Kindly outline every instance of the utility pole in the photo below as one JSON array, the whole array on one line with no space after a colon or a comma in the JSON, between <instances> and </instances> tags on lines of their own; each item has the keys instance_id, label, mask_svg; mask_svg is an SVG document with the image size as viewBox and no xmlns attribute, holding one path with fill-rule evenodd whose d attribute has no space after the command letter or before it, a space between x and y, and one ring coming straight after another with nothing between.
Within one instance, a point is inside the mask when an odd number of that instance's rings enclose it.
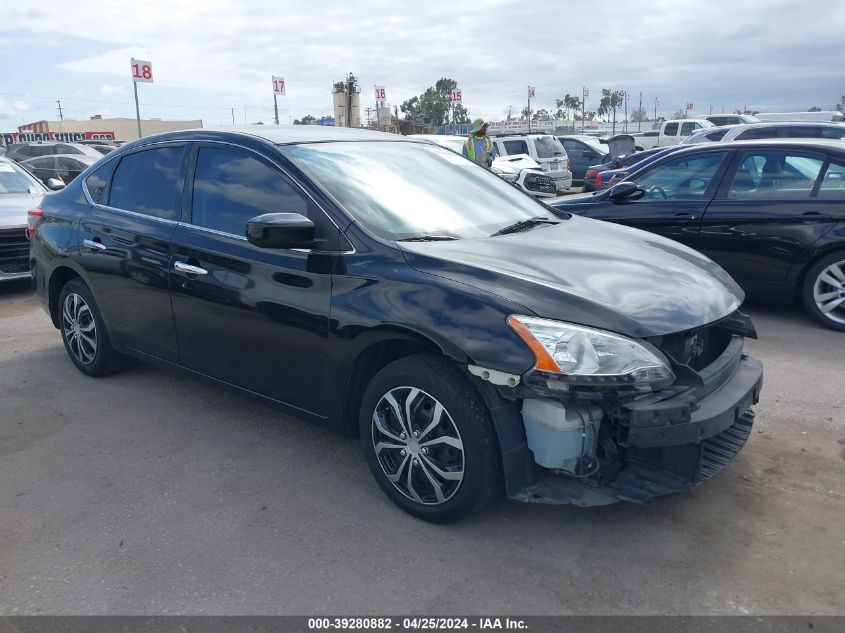
<instances>
[{"instance_id":1,"label":"utility pole","mask_svg":"<svg viewBox=\"0 0 845 633\"><path fill-rule=\"evenodd\" d=\"M585 105L586 99L589 95L589 91L587 87L582 87L582 133L584 132L585 126Z\"/></svg>"},{"instance_id":2,"label":"utility pole","mask_svg":"<svg viewBox=\"0 0 845 633\"><path fill-rule=\"evenodd\" d=\"M624 92L624 111L625 117L624 128L624 132L627 133L628 116L627 109L627 105L629 98L629 96L626 89L626 91L622 91Z\"/></svg>"},{"instance_id":3,"label":"utility pole","mask_svg":"<svg viewBox=\"0 0 845 633\"><path fill-rule=\"evenodd\" d=\"M658 97L655 97L654 108L654 121L656 124L657 120L657 109L659 104L659 100Z\"/></svg>"},{"instance_id":4,"label":"utility pole","mask_svg":"<svg viewBox=\"0 0 845 633\"><path fill-rule=\"evenodd\" d=\"M531 133L531 110L530 106L531 102L530 96L531 92L531 88L529 85L528 90L527 110L528 126L528 132Z\"/></svg>"},{"instance_id":5,"label":"utility pole","mask_svg":"<svg viewBox=\"0 0 845 633\"><path fill-rule=\"evenodd\" d=\"M63 122L63 115L61 103L59 99L57 99L58 113L61 121Z\"/></svg>"},{"instance_id":6,"label":"utility pole","mask_svg":"<svg viewBox=\"0 0 845 633\"><path fill-rule=\"evenodd\" d=\"M234 109L233 106L231 109L232 123L233 127L235 124L235 116Z\"/></svg>"},{"instance_id":7,"label":"utility pole","mask_svg":"<svg viewBox=\"0 0 845 633\"><path fill-rule=\"evenodd\" d=\"M275 124L279 126L279 116L278 111L277 96L274 91L273 99L274 97L274 108Z\"/></svg>"},{"instance_id":8,"label":"utility pole","mask_svg":"<svg viewBox=\"0 0 845 633\"><path fill-rule=\"evenodd\" d=\"M138 136L140 139L142 135L141 128L139 105L137 86L137 82L133 81L134 96L136 108L136 118L137 124Z\"/></svg>"},{"instance_id":9,"label":"utility pole","mask_svg":"<svg viewBox=\"0 0 845 633\"><path fill-rule=\"evenodd\" d=\"M641 90L639 96L638 117L638 131L639 133L641 129L642 109L642 94Z\"/></svg>"}]
</instances>

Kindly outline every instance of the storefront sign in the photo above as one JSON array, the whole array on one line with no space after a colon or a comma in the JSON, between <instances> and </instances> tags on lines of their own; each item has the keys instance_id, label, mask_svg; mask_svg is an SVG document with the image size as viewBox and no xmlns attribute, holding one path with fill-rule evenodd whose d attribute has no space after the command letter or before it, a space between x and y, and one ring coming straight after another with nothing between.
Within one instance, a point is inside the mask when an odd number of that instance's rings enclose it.
<instances>
[{"instance_id":1,"label":"storefront sign","mask_svg":"<svg viewBox=\"0 0 845 633\"><path fill-rule=\"evenodd\" d=\"M0 137L5 145L10 145L14 143L36 141L57 141L72 142L84 140L116 140L115 133L110 131L94 131L90 132L22 132L0 133Z\"/></svg>"}]
</instances>

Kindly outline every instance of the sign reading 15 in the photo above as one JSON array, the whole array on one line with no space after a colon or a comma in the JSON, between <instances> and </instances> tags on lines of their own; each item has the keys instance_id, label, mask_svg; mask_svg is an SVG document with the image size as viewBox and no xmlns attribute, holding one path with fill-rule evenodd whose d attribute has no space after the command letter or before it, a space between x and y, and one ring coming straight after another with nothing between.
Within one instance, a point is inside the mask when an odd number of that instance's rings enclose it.
<instances>
[{"instance_id":1,"label":"sign reading 15","mask_svg":"<svg viewBox=\"0 0 845 633\"><path fill-rule=\"evenodd\" d=\"M462 93L463 92L455 90L457 91L453 91L451 97L451 101L456 102L462 102Z\"/></svg>"},{"instance_id":2,"label":"sign reading 15","mask_svg":"<svg viewBox=\"0 0 845 633\"><path fill-rule=\"evenodd\" d=\"M150 61L137 60L133 58L131 62L132 78L134 82L147 82L152 83L153 79L152 66Z\"/></svg>"}]
</instances>

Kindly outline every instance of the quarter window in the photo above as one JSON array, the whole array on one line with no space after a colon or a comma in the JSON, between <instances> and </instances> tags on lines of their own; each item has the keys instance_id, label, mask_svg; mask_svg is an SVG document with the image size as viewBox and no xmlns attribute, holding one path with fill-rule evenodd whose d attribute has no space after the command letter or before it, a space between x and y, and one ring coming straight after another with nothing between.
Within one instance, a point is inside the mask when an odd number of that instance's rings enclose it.
<instances>
[{"instance_id":1,"label":"quarter window","mask_svg":"<svg viewBox=\"0 0 845 633\"><path fill-rule=\"evenodd\" d=\"M664 129L664 135L669 136L673 136L677 135L678 131L678 123L667 123Z\"/></svg>"},{"instance_id":2,"label":"quarter window","mask_svg":"<svg viewBox=\"0 0 845 633\"><path fill-rule=\"evenodd\" d=\"M506 141L502 141L504 146L506 155L525 154L529 154L527 143L523 140L510 140Z\"/></svg>"},{"instance_id":3,"label":"quarter window","mask_svg":"<svg viewBox=\"0 0 845 633\"><path fill-rule=\"evenodd\" d=\"M244 237L247 220L266 213L291 212L308 216L308 202L285 176L259 160L236 152L216 148L202 147L198 152L192 202L192 223L201 226Z\"/></svg>"},{"instance_id":4,"label":"quarter window","mask_svg":"<svg viewBox=\"0 0 845 633\"><path fill-rule=\"evenodd\" d=\"M802 199L809 198L823 166L823 160L815 157L778 151L749 152L743 157L734 177L727 195L727 199Z\"/></svg>"},{"instance_id":5,"label":"quarter window","mask_svg":"<svg viewBox=\"0 0 845 633\"><path fill-rule=\"evenodd\" d=\"M109 196L109 206L164 219L174 220L178 218L179 200L181 187L182 165L185 146L167 146L136 152L123 157L115 171Z\"/></svg>"},{"instance_id":6,"label":"quarter window","mask_svg":"<svg viewBox=\"0 0 845 633\"><path fill-rule=\"evenodd\" d=\"M93 202L97 204L101 203L101 197L105 190L108 181L113 171L117 161L110 161L100 167L91 174L85 178L85 185Z\"/></svg>"}]
</instances>

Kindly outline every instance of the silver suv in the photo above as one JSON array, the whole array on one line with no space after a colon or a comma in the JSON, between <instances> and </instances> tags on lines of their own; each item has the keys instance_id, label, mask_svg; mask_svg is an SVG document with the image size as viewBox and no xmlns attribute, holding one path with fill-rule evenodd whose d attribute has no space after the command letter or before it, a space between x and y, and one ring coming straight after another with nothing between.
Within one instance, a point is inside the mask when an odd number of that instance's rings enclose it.
<instances>
[{"instance_id":1,"label":"silver suv","mask_svg":"<svg viewBox=\"0 0 845 633\"><path fill-rule=\"evenodd\" d=\"M569 158L561 142L554 136L547 134L513 134L493 137L499 156L508 156L520 154L526 154L539 163L544 173L554 181L556 192L566 191L572 184L572 174L570 170Z\"/></svg>"}]
</instances>

